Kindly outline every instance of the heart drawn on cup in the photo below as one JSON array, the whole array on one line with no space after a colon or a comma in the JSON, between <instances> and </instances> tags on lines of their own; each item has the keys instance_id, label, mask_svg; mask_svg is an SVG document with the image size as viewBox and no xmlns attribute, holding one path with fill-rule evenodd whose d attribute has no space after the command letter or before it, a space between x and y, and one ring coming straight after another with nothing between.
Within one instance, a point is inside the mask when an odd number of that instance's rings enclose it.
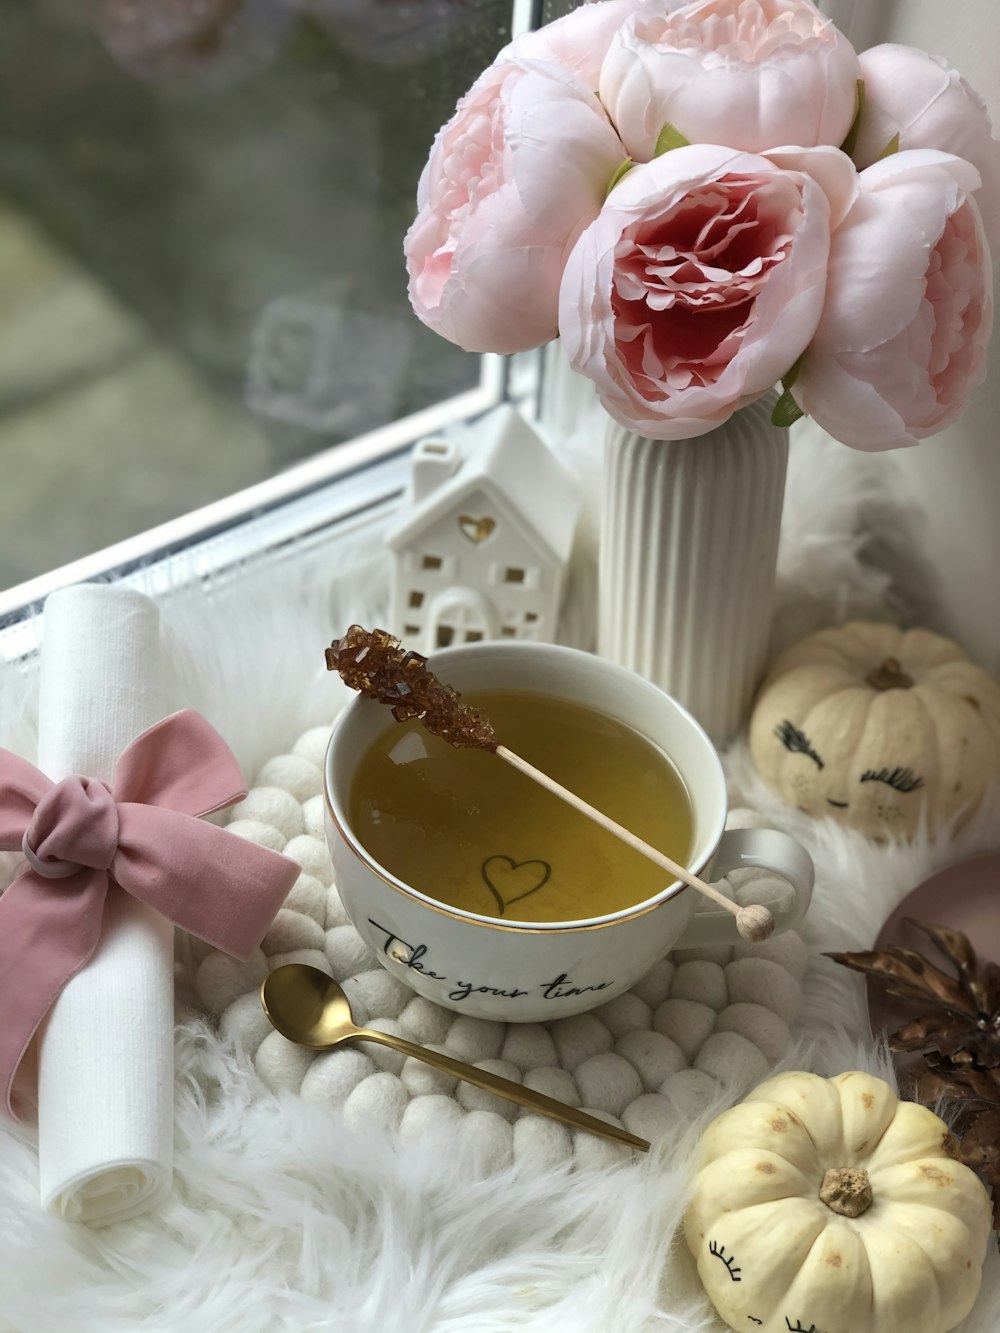
<instances>
[{"instance_id":1,"label":"heart drawn on cup","mask_svg":"<svg viewBox=\"0 0 1000 1333\"><path fill-rule=\"evenodd\" d=\"M504 915L506 908L540 890L548 881L552 872L551 865L542 859L527 860L519 863L507 855L492 855L483 862L481 870L482 876L496 903L499 915Z\"/></svg>"},{"instance_id":2,"label":"heart drawn on cup","mask_svg":"<svg viewBox=\"0 0 1000 1333\"><path fill-rule=\"evenodd\" d=\"M462 534L470 541L477 544L487 539L492 533L496 526L496 522L492 517L486 516L477 518L463 514L458 516L457 522Z\"/></svg>"}]
</instances>

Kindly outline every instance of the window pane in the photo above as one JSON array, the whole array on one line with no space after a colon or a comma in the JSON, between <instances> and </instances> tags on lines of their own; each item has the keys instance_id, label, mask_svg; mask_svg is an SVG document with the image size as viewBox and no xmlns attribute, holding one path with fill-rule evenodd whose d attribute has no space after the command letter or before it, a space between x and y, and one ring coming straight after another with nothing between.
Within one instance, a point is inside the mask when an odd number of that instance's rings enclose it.
<instances>
[{"instance_id":1,"label":"window pane","mask_svg":"<svg viewBox=\"0 0 1000 1333\"><path fill-rule=\"evenodd\" d=\"M544 24L564 16L577 7L581 0L544 0L542 8L542 16L541 23Z\"/></svg>"},{"instance_id":2,"label":"window pane","mask_svg":"<svg viewBox=\"0 0 1000 1333\"><path fill-rule=\"evenodd\" d=\"M480 363L424 329L410 312L400 244L413 215L416 183L434 134L460 95L509 35L511 0L89 0L36 0L30 5L0 5L0 493L0 588L16 583L254 483L319 450L463 390L479 381Z\"/></svg>"}]
</instances>

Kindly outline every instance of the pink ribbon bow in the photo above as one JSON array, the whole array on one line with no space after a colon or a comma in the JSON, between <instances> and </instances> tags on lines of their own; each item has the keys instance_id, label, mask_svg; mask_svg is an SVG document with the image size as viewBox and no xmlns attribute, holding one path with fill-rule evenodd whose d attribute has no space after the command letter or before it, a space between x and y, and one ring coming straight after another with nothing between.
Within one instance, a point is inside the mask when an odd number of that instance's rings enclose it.
<instances>
[{"instance_id":1,"label":"pink ribbon bow","mask_svg":"<svg viewBox=\"0 0 1000 1333\"><path fill-rule=\"evenodd\" d=\"M196 818L227 807L247 794L233 753L216 730L195 711L186 710L165 718L132 741L119 758L111 784L78 775L54 783L21 757L0 748L0 849L23 851L29 863L0 897L0 1074L8 1111L13 1116L12 1085L18 1065L35 1031L69 979L89 961L100 939L105 899L112 881L186 930L227 953L245 960L260 942L301 868L291 860Z\"/></svg>"}]
</instances>

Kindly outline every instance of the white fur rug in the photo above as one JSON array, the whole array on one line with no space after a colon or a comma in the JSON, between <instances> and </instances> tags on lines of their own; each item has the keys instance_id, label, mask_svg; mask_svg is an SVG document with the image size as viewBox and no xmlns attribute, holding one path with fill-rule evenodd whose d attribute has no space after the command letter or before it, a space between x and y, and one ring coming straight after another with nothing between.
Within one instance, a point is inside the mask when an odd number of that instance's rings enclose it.
<instances>
[{"instance_id":1,"label":"white fur rug","mask_svg":"<svg viewBox=\"0 0 1000 1333\"><path fill-rule=\"evenodd\" d=\"M4 1333L253 1333L275 1330L330 1330L336 1333L619 1333L717 1329L677 1234L694 1142L709 1117L735 1095L726 1089L697 1118L677 1121L646 1160L572 1170L521 1156L499 1172L474 1134L430 1133L404 1145L288 1093L276 1097L200 1011L190 960L182 950L178 971L175 1188L163 1212L117 1228L92 1233L40 1212L32 1131L4 1126L0 1133L0 1325ZM336 688L320 663L324 642L352 617L374 619L380 611L378 526L357 533L331 593L328 552L273 572L249 571L254 600L224 590L163 602L178 664L178 701L199 707L222 729L249 775L306 729L330 719ZM907 891L936 868L1000 845L1000 800L955 839L882 847L789 809L761 787L741 743L726 757L735 801L753 807L805 842L817 862L817 890L804 933L810 952L795 1050L785 1063L830 1075L854 1067L886 1074L886 1060L870 1046L860 979L818 956L822 950L868 946L886 915ZM892 498L887 467L802 435L794 444L782 555L782 598L775 629L775 648L813 627L856 614L887 617L906 610L905 583L867 565L857 524L877 510L883 539ZM33 743L33 680L29 664L7 667L0 677L0 741L30 756ZM983 1292L962 1333L994 1333L1000 1325L1000 1256L990 1247ZM567 639L587 642L592 568L583 542L567 619Z\"/></svg>"}]
</instances>

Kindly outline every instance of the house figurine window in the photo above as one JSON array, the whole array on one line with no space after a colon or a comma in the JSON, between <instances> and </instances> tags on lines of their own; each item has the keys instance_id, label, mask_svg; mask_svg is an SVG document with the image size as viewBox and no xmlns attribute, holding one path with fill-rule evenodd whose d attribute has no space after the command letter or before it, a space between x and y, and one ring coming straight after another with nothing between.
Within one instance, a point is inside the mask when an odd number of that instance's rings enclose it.
<instances>
[{"instance_id":1,"label":"house figurine window","mask_svg":"<svg viewBox=\"0 0 1000 1333\"><path fill-rule=\"evenodd\" d=\"M505 404L450 439L424 440L415 447L408 494L386 538L394 558L390 616L393 630L426 654L451 645L497 638L553 639L580 503L577 484L537 433L515 409Z\"/></svg>"}]
</instances>

